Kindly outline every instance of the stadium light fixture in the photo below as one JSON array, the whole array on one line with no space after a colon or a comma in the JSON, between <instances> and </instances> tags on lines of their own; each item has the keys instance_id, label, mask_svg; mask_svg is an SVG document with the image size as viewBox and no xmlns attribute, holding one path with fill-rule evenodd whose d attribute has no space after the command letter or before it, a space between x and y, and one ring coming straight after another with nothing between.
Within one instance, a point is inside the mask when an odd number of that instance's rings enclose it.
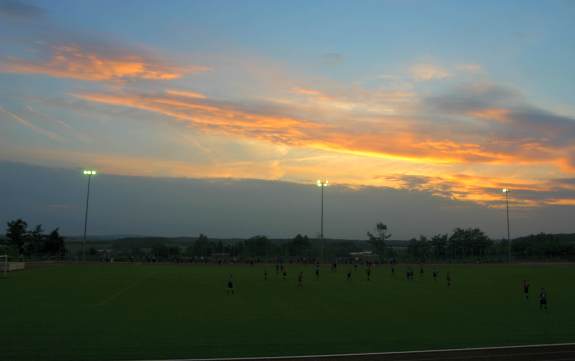
<instances>
[{"instance_id":1,"label":"stadium light fixture","mask_svg":"<svg viewBox=\"0 0 575 361\"><path fill-rule=\"evenodd\" d=\"M321 252L321 260L324 261L324 188L329 185L329 184L328 180L319 180L319 178L316 182L316 185L321 188L321 209L320 230Z\"/></svg>"},{"instance_id":2,"label":"stadium light fixture","mask_svg":"<svg viewBox=\"0 0 575 361\"><path fill-rule=\"evenodd\" d=\"M88 176L88 182L86 198L85 216L84 223L83 241L82 246L82 260L85 261L86 247L87 230L88 218L89 202L90 192L91 178L97 174L96 170L85 170L84 169L83 174Z\"/></svg>"},{"instance_id":3,"label":"stadium light fixture","mask_svg":"<svg viewBox=\"0 0 575 361\"><path fill-rule=\"evenodd\" d=\"M510 233L509 212L509 197L510 189L506 188L503 188L502 191L505 195L506 201L506 209L507 229L508 250L508 261L510 264L511 260L511 248Z\"/></svg>"}]
</instances>

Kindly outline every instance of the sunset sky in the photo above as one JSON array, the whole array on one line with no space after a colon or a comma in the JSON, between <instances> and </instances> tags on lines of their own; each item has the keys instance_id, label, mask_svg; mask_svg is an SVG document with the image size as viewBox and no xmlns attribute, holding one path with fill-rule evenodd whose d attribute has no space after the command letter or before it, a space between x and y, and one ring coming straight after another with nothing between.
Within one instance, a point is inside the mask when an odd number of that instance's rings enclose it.
<instances>
[{"instance_id":1,"label":"sunset sky","mask_svg":"<svg viewBox=\"0 0 575 361\"><path fill-rule=\"evenodd\" d=\"M511 206L522 214L524 225L516 232L575 231L574 225L564 223L575 210L575 1L84 1L0 1L0 161L41 166L56 169L78 170L87 167L97 169L104 176L134 176L133 182L166 177L201 180L274 181L278 187L311 185L319 178L326 178L342 192L365 195L365 191L392 191L407 202L444 202L473 208L467 223L486 224L489 235L502 237L505 228L493 221L500 218L504 201L501 188L511 188ZM358 220L349 233L342 229L331 236L362 237L365 225ZM0 208L0 215L10 218L37 211L32 204L16 215L5 202ZM220 235L266 233L255 224L247 230L221 229ZM96 233L139 232L137 219L130 228L114 227ZM297 224L274 227L273 236L291 235ZM420 231L447 232L458 224L443 222L440 229L429 227ZM405 222L397 234L405 238L418 235ZM530 220L553 213L545 227L534 226ZM141 232L163 234L166 226ZM68 232L76 233L80 226L69 225ZM393 217L393 206L382 212ZM69 207L82 207L81 198ZM383 218L376 214L369 222Z\"/></svg>"}]
</instances>

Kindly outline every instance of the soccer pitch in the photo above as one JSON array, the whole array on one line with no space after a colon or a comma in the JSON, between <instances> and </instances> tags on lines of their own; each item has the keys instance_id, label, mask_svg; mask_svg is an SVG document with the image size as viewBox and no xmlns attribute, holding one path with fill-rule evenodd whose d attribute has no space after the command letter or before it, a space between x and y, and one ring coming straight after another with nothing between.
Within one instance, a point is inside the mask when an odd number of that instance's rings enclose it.
<instances>
[{"instance_id":1,"label":"soccer pitch","mask_svg":"<svg viewBox=\"0 0 575 361\"><path fill-rule=\"evenodd\" d=\"M98 265L55 265L11 273L7 279L0 279L0 353L2 360L120 360L217 357L297 355L411 350L568 342L574 342L575 318L575 267L568 265L460 265L424 266L425 273L422 278L416 265L414 281L406 281L404 273L406 267L399 264L393 277L388 266L375 266L370 283L362 266L353 272L352 281L346 281L346 273L353 266L339 265L337 272L331 272L328 266L322 266L319 282L315 277L313 265L287 265L288 280L276 274L274 265L256 266L102 264ZM549 300L549 311L539 311L537 295L541 286L546 288ZM229 273L234 275L236 294L227 296L225 288ZM524 278L531 282L530 300L524 300L521 284ZM447 269L452 273L453 285L448 289L445 279ZM303 288L297 288L297 274L304 271ZM440 271L437 282L431 277L433 267ZM264 268L268 273L268 281L264 280Z\"/></svg>"}]
</instances>

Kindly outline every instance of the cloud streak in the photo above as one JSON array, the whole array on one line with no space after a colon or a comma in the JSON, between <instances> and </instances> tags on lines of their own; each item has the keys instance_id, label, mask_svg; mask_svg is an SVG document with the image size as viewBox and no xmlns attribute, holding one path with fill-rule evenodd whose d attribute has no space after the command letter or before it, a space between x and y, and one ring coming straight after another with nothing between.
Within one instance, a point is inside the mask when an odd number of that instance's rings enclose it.
<instances>
[{"instance_id":1,"label":"cloud streak","mask_svg":"<svg viewBox=\"0 0 575 361\"><path fill-rule=\"evenodd\" d=\"M208 67L196 66L183 67L167 65L141 54L133 53L119 53L95 47L88 47L75 44L55 45L49 47L46 54L34 60L16 59L8 59L0 63L0 72L34 74L43 74L53 77L92 81L108 81L133 79L156 80L173 80L188 74L207 71Z\"/></svg>"},{"instance_id":2,"label":"cloud streak","mask_svg":"<svg viewBox=\"0 0 575 361\"><path fill-rule=\"evenodd\" d=\"M37 126L28 120L14 113L7 110L0 105L0 113L4 113L14 120L20 124L36 133L46 137L52 140L60 141L62 138L58 134L43 128Z\"/></svg>"}]
</instances>

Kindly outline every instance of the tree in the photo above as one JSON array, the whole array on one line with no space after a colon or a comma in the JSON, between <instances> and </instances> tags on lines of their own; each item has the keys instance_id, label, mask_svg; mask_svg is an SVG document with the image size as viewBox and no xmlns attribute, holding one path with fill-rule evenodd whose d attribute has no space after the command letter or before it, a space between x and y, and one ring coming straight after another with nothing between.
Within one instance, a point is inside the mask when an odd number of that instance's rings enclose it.
<instances>
[{"instance_id":1,"label":"tree","mask_svg":"<svg viewBox=\"0 0 575 361\"><path fill-rule=\"evenodd\" d=\"M33 231L26 233L25 239L24 250L24 254L29 257L35 254L42 254L44 247L44 231L41 225L37 225Z\"/></svg>"},{"instance_id":2,"label":"tree","mask_svg":"<svg viewBox=\"0 0 575 361\"><path fill-rule=\"evenodd\" d=\"M456 228L453 233L449 238L448 243L448 247L454 258L461 257L459 258L472 257L477 257L485 255L485 251L491 246L492 242L479 228L467 228L469 229Z\"/></svg>"},{"instance_id":3,"label":"tree","mask_svg":"<svg viewBox=\"0 0 575 361\"><path fill-rule=\"evenodd\" d=\"M212 247L211 243L206 235L202 234L200 234L198 238L194 243L192 247L192 254L197 257L207 257L211 255L212 251Z\"/></svg>"},{"instance_id":4,"label":"tree","mask_svg":"<svg viewBox=\"0 0 575 361\"><path fill-rule=\"evenodd\" d=\"M66 252L65 243L65 239L59 234L59 230L60 229L56 228L46 237L43 248L43 252L48 254L52 256L56 256L61 258L65 256Z\"/></svg>"},{"instance_id":5,"label":"tree","mask_svg":"<svg viewBox=\"0 0 575 361\"><path fill-rule=\"evenodd\" d=\"M424 261L430 257L431 253L431 248L432 250L431 244L426 237L422 235L418 240L414 238L409 241L407 250L408 254L412 259L420 261Z\"/></svg>"},{"instance_id":6,"label":"tree","mask_svg":"<svg viewBox=\"0 0 575 361\"><path fill-rule=\"evenodd\" d=\"M448 235L446 234L437 234L432 237L430 243L431 243L432 251L433 255L435 259L441 259L446 256L446 251L448 239Z\"/></svg>"},{"instance_id":7,"label":"tree","mask_svg":"<svg viewBox=\"0 0 575 361\"><path fill-rule=\"evenodd\" d=\"M246 240L244 242L245 247L244 250L247 254L248 257L266 257L271 244L270 240L265 236L261 235L257 235Z\"/></svg>"},{"instance_id":8,"label":"tree","mask_svg":"<svg viewBox=\"0 0 575 361\"><path fill-rule=\"evenodd\" d=\"M26 240L27 230L27 223L21 219L18 219L7 223L7 229L6 236L8 240L8 245L14 247L19 255L22 255L24 252L24 248Z\"/></svg>"},{"instance_id":9,"label":"tree","mask_svg":"<svg viewBox=\"0 0 575 361\"><path fill-rule=\"evenodd\" d=\"M387 225L381 222L378 222L375 229L376 233L375 235L370 232L366 232L369 239L369 243L373 249L374 253L378 255L381 259L384 257L386 245L385 246L385 241L391 237L391 234L388 234L388 229Z\"/></svg>"},{"instance_id":10,"label":"tree","mask_svg":"<svg viewBox=\"0 0 575 361\"><path fill-rule=\"evenodd\" d=\"M288 250L290 256L305 256L307 251L311 248L311 244L307 235L303 235L297 234L288 244Z\"/></svg>"}]
</instances>

